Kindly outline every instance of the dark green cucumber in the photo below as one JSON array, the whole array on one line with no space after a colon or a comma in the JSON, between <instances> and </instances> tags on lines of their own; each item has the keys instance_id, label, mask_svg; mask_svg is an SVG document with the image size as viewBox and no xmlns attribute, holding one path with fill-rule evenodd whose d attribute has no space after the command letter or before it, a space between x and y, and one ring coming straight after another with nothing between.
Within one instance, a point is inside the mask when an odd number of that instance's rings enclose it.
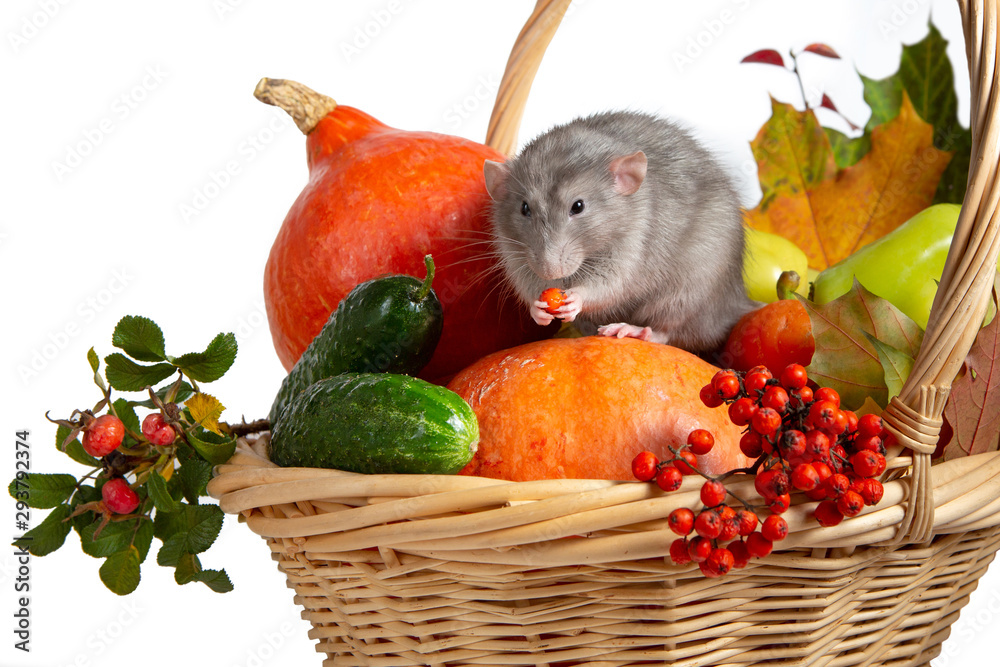
<instances>
[{"instance_id":1,"label":"dark green cucumber","mask_svg":"<svg viewBox=\"0 0 1000 667\"><path fill-rule=\"evenodd\" d=\"M431 286L434 275L434 264L429 254L425 259L427 275L424 281L405 275L395 275L370 280L355 287L338 305L320 332L309 345L283 382L270 410L269 419L273 425L285 407L298 393L319 380L346 372L387 372L415 375L428 363L440 338L443 326L442 306Z\"/></svg>"},{"instance_id":2,"label":"dark green cucumber","mask_svg":"<svg viewBox=\"0 0 1000 667\"><path fill-rule=\"evenodd\" d=\"M332 468L362 473L413 474L450 474L458 472L470 461L478 447L479 431L476 415L459 395L445 388L410 376L387 373L348 373L321 380L295 396L272 427L269 458L280 466Z\"/></svg>"}]
</instances>

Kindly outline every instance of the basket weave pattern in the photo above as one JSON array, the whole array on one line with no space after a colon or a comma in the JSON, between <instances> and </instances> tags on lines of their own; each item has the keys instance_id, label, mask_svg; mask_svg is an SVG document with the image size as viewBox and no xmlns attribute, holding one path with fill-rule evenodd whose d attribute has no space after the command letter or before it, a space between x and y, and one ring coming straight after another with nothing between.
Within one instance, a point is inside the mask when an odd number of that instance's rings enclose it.
<instances>
[{"instance_id":1,"label":"basket weave pattern","mask_svg":"<svg viewBox=\"0 0 1000 667\"><path fill-rule=\"evenodd\" d=\"M674 508L697 505L699 483L692 478L669 497L647 484L593 480L548 480L518 483L474 477L406 475L358 475L341 471L275 467L262 455L268 434L241 442L234 459L219 468L208 489L226 512L242 514L250 529L264 537L310 623L325 665L508 664L513 665L584 664L595 665L658 664L722 667L754 665L929 665L1000 545L1000 452L930 464L950 385L973 342L986 308L1000 246L998 160L1000 142L1000 71L996 68L998 0L960 1L972 82L972 164L967 194L923 343L908 382L883 417L903 446L891 452L883 501L833 528L820 528L810 516L816 503L798 500L785 515L791 530L776 552L720 579L705 579L695 566L674 566L666 556L671 538L665 519ZM506 153L512 152L531 81L570 0L540 0L511 53L490 124L488 143Z\"/></svg>"}]
</instances>

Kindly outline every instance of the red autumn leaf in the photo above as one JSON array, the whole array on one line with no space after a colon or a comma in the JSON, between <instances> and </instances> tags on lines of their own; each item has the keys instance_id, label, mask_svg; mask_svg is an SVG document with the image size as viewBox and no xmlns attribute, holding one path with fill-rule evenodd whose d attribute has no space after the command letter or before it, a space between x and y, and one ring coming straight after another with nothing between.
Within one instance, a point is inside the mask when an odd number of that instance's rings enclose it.
<instances>
[{"instance_id":1,"label":"red autumn leaf","mask_svg":"<svg viewBox=\"0 0 1000 667\"><path fill-rule=\"evenodd\" d=\"M992 322L980 330L958 377L953 384L944 412L945 428L942 432L945 436L950 428L951 438L944 447L944 458L950 459L997 450L1000 446L1000 316L994 316Z\"/></svg>"},{"instance_id":2,"label":"red autumn leaf","mask_svg":"<svg viewBox=\"0 0 1000 667\"><path fill-rule=\"evenodd\" d=\"M835 52L833 48L828 45L820 43L814 43L805 47L804 51L816 54L827 58L840 59L840 55Z\"/></svg>"},{"instance_id":3,"label":"red autumn leaf","mask_svg":"<svg viewBox=\"0 0 1000 667\"><path fill-rule=\"evenodd\" d=\"M740 63L756 63L769 64L784 67L785 64L781 54L777 51L773 49L762 49L751 54L742 59Z\"/></svg>"},{"instance_id":4,"label":"red autumn leaf","mask_svg":"<svg viewBox=\"0 0 1000 667\"><path fill-rule=\"evenodd\" d=\"M860 128L852 122L842 114L841 114L827 94L823 93L820 106L833 111L839 115L848 125L852 130L856 130Z\"/></svg>"}]
</instances>

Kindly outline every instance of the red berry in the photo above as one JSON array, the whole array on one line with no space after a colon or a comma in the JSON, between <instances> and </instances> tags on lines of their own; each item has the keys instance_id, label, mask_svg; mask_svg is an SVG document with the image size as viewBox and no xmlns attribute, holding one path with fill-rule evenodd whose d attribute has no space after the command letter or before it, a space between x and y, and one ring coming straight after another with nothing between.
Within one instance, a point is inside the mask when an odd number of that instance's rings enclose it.
<instances>
[{"instance_id":1,"label":"red berry","mask_svg":"<svg viewBox=\"0 0 1000 667\"><path fill-rule=\"evenodd\" d=\"M716 381L713 381L713 386L720 399L727 400L735 398L740 394L741 388L739 380L735 375L728 375L720 378Z\"/></svg>"},{"instance_id":2,"label":"red berry","mask_svg":"<svg viewBox=\"0 0 1000 667\"><path fill-rule=\"evenodd\" d=\"M843 519L843 515L837 507L837 503L833 500L824 500L818 504L814 512L814 516L820 525L826 527L830 527L838 525Z\"/></svg>"},{"instance_id":3,"label":"red berry","mask_svg":"<svg viewBox=\"0 0 1000 667\"><path fill-rule=\"evenodd\" d=\"M766 436L774 434L781 427L781 416L774 408L763 407L756 410L752 417L752 421L753 429L759 433Z\"/></svg>"},{"instance_id":4,"label":"red berry","mask_svg":"<svg viewBox=\"0 0 1000 667\"><path fill-rule=\"evenodd\" d=\"M875 479L866 479L862 481L862 488L860 493L866 505L872 506L878 504L881 500L884 494L884 487L882 483Z\"/></svg>"},{"instance_id":5,"label":"red berry","mask_svg":"<svg viewBox=\"0 0 1000 667\"><path fill-rule=\"evenodd\" d=\"M859 419L857 415L854 411L846 410L844 413L847 418L848 423L846 431L848 433L854 433L857 431L858 423Z\"/></svg>"},{"instance_id":6,"label":"red berry","mask_svg":"<svg viewBox=\"0 0 1000 667\"><path fill-rule=\"evenodd\" d=\"M710 452L715 444L714 437L711 432L705 429L695 429L688 434L687 443L694 454L699 455L704 455Z\"/></svg>"},{"instance_id":7,"label":"red berry","mask_svg":"<svg viewBox=\"0 0 1000 667\"><path fill-rule=\"evenodd\" d=\"M747 375L754 373L759 373L763 375L766 379L771 379L773 376L771 372L766 365L761 364L753 367L747 370Z\"/></svg>"},{"instance_id":8,"label":"red berry","mask_svg":"<svg viewBox=\"0 0 1000 667\"><path fill-rule=\"evenodd\" d=\"M715 510L723 521L731 520L735 520L736 516L736 511L731 507L727 505L722 505L722 506L715 508Z\"/></svg>"},{"instance_id":9,"label":"red berry","mask_svg":"<svg viewBox=\"0 0 1000 667\"><path fill-rule=\"evenodd\" d=\"M692 531L695 517L694 512L688 508L679 508L672 511L668 516L668 524L671 530L677 534L683 536L687 536Z\"/></svg>"},{"instance_id":10,"label":"red berry","mask_svg":"<svg viewBox=\"0 0 1000 667\"><path fill-rule=\"evenodd\" d=\"M772 514L765 519L761 527L761 534L766 538L772 542L783 540L787 536L789 528L785 519L776 514Z\"/></svg>"},{"instance_id":11,"label":"red berry","mask_svg":"<svg viewBox=\"0 0 1000 667\"><path fill-rule=\"evenodd\" d=\"M715 512L709 511L702 511L697 516L694 523L694 528L698 535L709 540L717 538L721 532L722 528L722 520Z\"/></svg>"},{"instance_id":12,"label":"red berry","mask_svg":"<svg viewBox=\"0 0 1000 667\"><path fill-rule=\"evenodd\" d=\"M784 413L788 406L790 399L786 390L779 386L770 386L765 391L761 399L761 405L772 409L779 413Z\"/></svg>"},{"instance_id":13,"label":"red berry","mask_svg":"<svg viewBox=\"0 0 1000 667\"><path fill-rule=\"evenodd\" d=\"M655 479L657 485L661 490L669 492L679 489L683 480L683 476L680 470L674 466L665 466L660 468Z\"/></svg>"},{"instance_id":14,"label":"red berry","mask_svg":"<svg viewBox=\"0 0 1000 667\"><path fill-rule=\"evenodd\" d=\"M746 433L741 437L739 445L743 454L752 459L758 458L763 452L763 442L759 433L751 430Z\"/></svg>"},{"instance_id":15,"label":"red berry","mask_svg":"<svg viewBox=\"0 0 1000 667\"><path fill-rule=\"evenodd\" d=\"M684 565L690 563L692 560L688 550L688 541L683 538L679 538L672 541L669 552L671 560L678 565Z\"/></svg>"},{"instance_id":16,"label":"red berry","mask_svg":"<svg viewBox=\"0 0 1000 667\"><path fill-rule=\"evenodd\" d=\"M737 512L736 520L740 536L747 536L754 532L758 524L758 517L752 512L744 509Z\"/></svg>"},{"instance_id":17,"label":"red berry","mask_svg":"<svg viewBox=\"0 0 1000 667\"><path fill-rule=\"evenodd\" d=\"M828 464L824 462L813 462L812 465L819 476L820 482L821 484L834 474L832 470Z\"/></svg>"},{"instance_id":18,"label":"red berry","mask_svg":"<svg viewBox=\"0 0 1000 667\"><path fill-rule=\"evenodd\" d=\"M765 537L761 532L754 532L746 538L746 546L751 556L758 558L763 558L770 554L773 549L773 542Z\"/></svg>"},{"instance_id":19,"label":"red berry","mask_svg":"<svg viewBox=\"0 0 1000 667\"><path fill-rule=\"evenodd\" d=\"M859 429L859 433L854 442L854 447L855 451L869 451L881 453L884 448L882 439L878 436L862 436Z\"/></svg>"},{"instance_id":20,"label":"red berry","mask_svg":"<svg viewBox=\"0 0 1000 667\"><path fill-rule=\"evenodd\" d=\"M102 488L102 498L107 508L112 512L118 514L130 514L135 511L139 504L139 500L138 496L125 479L120 477L116 477L107 481Z\"/></svg>"},{"instance_id":21,"label":"red berry","mask_svg":"<svg viewBox=\"0 0 1000 667\"><path fill-rule=\"evenodd\" d=\"M554 315L558 315L558 310L563 304L567 294L562 290L556 287L551 287L542 291L539 300L546 303L545 311Z\"/></svg>"},{"instance_id":22,"label":"red berry","mask_svg":"<svg viewBox=\"0 0 1000 667\"><path fill-rule=\"evenodd\" d=\"M735 401L729 405L728 412L731 421L738 426L745 426L751 422L754 414L757 410L757 405L753 400L747 397L743 397Z\"/></svg>"},{"instance_id":23,"label":"red berry","mask_svg":"<svg viewBox=\"0 0 1000 667\"><path fill-rule=\"evenodd\" d=\"M171 425L167 424L160 413L151 413L144 418L141 428L143 434L152 445L159 446L167 446L173 443L176 437L175 429Z\"/></svg>"},{"instance_id":24,"label":"red berry","mask_svg":"<svg viewBox=\"0 0 1000 667\"><path fill-rule=\"evenodd\" d=\"M779 470L768 470L758 474L755 479L755 488L760 495L767 500L772 501L778 497L788 492L790 483L788 476L783 472Z\"/></svg>"},{"instance_id":25,"label":"red berry","mask_svg":"<svg viewBox=\"0 0 1000 667\"><path fill-rule=\"evenodd\" d=\"M744 386L748 394L752 397L757 397L759 392L763 391L767 385L769 379L769 375L758 371L747 373L744 379Z\"/></svg>"},{"instance_id":26,"label":"red berry","mask_svg":"<svg viewBox=\"0 0 1000 667\"><path fill-rule=\"evenodd\" d=\"M682 449L679 453L679 457L673 461L673 465L684 475L690 475L697 474L697 459L694 453L687 449Z\"/></svg>"},{"instance_id":27,"label":"red berry","mask_svg":"<svg viewBox=\"0 0 1000 667\"><path fill-rule=\"evenodd\" d=\"M825 485L829 496L833 498L838 497L850 489L851 484L849 478L845 475L837 473L831 476L826 480Z\"/></svg>"},{"instance_id":28,"label":"red berry","mask_svg":"<svg viewBox=\"0 0 1000 667\"><path fill-rule=\"evenodd\" d=\"M104 414L91 421L85 428L82 440L82 446L87 453L95 457L102 457L117 449L124 439L125 430L122 421L117 417L111 414Z\"/></svg>"},{"instance_id":29,"label":"red berry","mask_svg":"<svg viewBox=\"0 0 1000 667\"><path fill-rule=\"evenodd\" d=\"M658 459L652 452L644 451L636 455L632 462L631 466L633 475L637 480L645 482L651 481L657 474Z\"/></svg>"},{"instance_id":30,"label":"red berry","mask_svg":"<svg viewBox=\"0 0 1000 667\"><path fill-rule=\"evenodd\" d=\"M714 578L715 577L723 576L731 570L734 564L734 558L732 553L725 547L713 549L705 562L700 564L700 568L705 576Z\"/></svg>"},{"instance_id":31,"label":"red berry","mask_svg":"<svg viewBox=\"0 0 1000 667\"><path fill-rule=\"evenodd\" d=\"M836 501L836 506L840 513L847 517L851 517L855 516L861 512L865 505L864 500L861 495L856 492L851 490L846 490Z\"/></svg>"},{"instance_id":32,"label":"red berry","mask_svg":"<svg viewBox=\"0 0 1000 667\"><path fill-rule=\"evenodd\" d=\"M880 436L883 427L881 417L874 414L868 414L861 416L858 420L858 424L857 429L859 437L873 437Z\"/></svg>"},{"instance_id":33,"label":"red berry","mask_svg":"<svg viewBox=\"0 0 1000 667\"><path fill-rule=\"evenodd\" d=\"M814 392L814 397L817 402L822 401L828 401L833 403L838 409L840 405L840 397L837 391L829 387L820 387Z\"/></svg>"},{"instance_id":34,"label":"red berry","mask_svg":"<svg viewBox=\"0 0 1000 667\"><path fill-rule=\"evenodd\" d=\"M810 404L813 400L813 392L811 388L807 386L805 386L793 393L794 403L793 403L795 407L801 407Z\"/></svg>"},{"instance_id":35,"label":"red berry","mask_svg":"<svg viewBox=\"0 0 1000 667\"><path fill-rule=\"evenodd\" d=\"M791 502L790 494L787 493L780 495L769 504L769 508L773 514L780 514L785 512L789 509Z\"/></svg>"},{"instance_id":36,"label":"red berry","mask_svg":"<svg viewBox=\"0 0 1000 667\"><path fill-rule=\"evenodd\" d=\"M702 402L709 408L714 408L722 405L723 401L715 391L711 383L701 388L699 395Z\"/></svg>"},{"instance_id":37,"label":"red berry","mask_svg":"<svg viewBox=\"0 0 1000 667\"><path fill-rule=\"evenodd\" d=\"M797 490L808 491L814 489L820 484L819 476L814 467L808 463L803 463L795 467L792 472L791 479L792 484Z\"/></svg>"},{"instance_id":38,"label":"red berry","mask_svg":"<svg viewBox=\"0 0 1000 667\"><path fill-rule=\"evenodd\" d=\"M806 439L805 434L798 430L794 429L784 430L778 442L778 446L782 455L786 460L795 457L802 456L806 450Z\"/></svg>"},{"instance_id":39,"label":"red berry","mask_svg":"<svg viewBox=\"0 0 1000 667\"><path fill-rule=\"evenodd\" d=\"M818 501L827 499L828 495L827 490L822 484L815 488L805 492L806 497L814 501Z\"/></svg>"},{"instance_id":40,"label":"red berry","mask_svg":"<svg viewBox=\"0 0 1000 667\"><path fill-rule=\"evenodd\" d=\"M697 536L688 541L688 554L691 560L697 563L705 562L713 549L711 540L700 536Z\"/></svg>"},{"instance_id":41,"label":"red berry","mask_svg":"<svg viewBox=\"0 0 1000 667\"><path fill-rule=\"evenodd\" d=\"M851 459L851 462L855 472L862 477L868 478L876 476L880 464L878 458L885 459L879 454L865 449L854 454Z\"/></svg>"},{"instance_id":42,"label":"red berry","mask_svg":"<svg viewBox=\"0 0 1000 667\"><path fill-rule=\"evenodd\" d=\"M729 544L727 547L732 555L734 560L733 567L739 569L746 567L750 559L750 554L745 543L742 541L736 541Z\"/></svg>"},{"instance_id":43,"label":"red berry","mask_svg":"<svg viewBox=\"0 0 1000 667\"><path fill-rule=\"evenodd\" d=\"M739 529L737 524L735 518L722 518L721 530L718 539L723 542L727 542L735 538L739 533Z\"/></svg>"},{"instance_id":44,"label":"red berry","mask_svg":"<svg viewBox=\"0 0 1000 667\"><path fill-rule=\"evenodd\" d=\"M702 501L706 507L714 507L721 504L724 500L726 496L726 490L724 486L720 481L705 481L701 489L700 496Z\"/></svg>"},{"instance_id":45,"label":"red berry","mask_svg":"<svg viewBox=\"0 0 1000 667\"><path fill-rule=\"evenodd\" d=\"M839 409L833 402L824 400L817 400L811 406L809 410L809 419L814 428L823 430L832 433L836 425Z\"/></svg>"},{"instance_id":46,"label":"red berry","mask_svg":"<svg viewBox=\"0 0 1000 667\"><path fill-rule=\"evenodd\" d=\"M825 433L817 429L811 429L805 433L806 443L806 454L815 462L828 462L830 453L830 439Z\"/></svg>"},{"instance_id":47,"label":"red berry","mask_svg":"<svg viewBox=\"0 0 1000 667\"><path fill-rule=\"evenodd\" d=\"M789 364L780 374L780 384L787 389L800 389L806 386L808 379L806 370L801 364Z\"/></svg>"}]
</instances>

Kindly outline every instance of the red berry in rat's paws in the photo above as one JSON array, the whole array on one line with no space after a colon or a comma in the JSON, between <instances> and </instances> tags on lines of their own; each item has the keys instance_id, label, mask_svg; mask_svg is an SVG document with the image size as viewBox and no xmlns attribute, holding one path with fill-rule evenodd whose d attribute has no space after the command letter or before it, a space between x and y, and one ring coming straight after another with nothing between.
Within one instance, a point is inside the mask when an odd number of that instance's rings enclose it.
<instances>
[{"instance_id":1,"label":"red berry in rat's paws","mask_svg":"<svg viewBox=\"0 0 1000 667\"><path fill-rule=\"evenodd\" d=\"M118 514L129 514L135 511L139 504L139 500L138 496L125 479L120 477L116 477L106 482L102 488L102 498L107 508L112 512Z\"/></svg>"},{"instance_id":2,"label":"red berry in rat's paws","mask_svg":"<svg viewBox=\"0 0 1000 667\"><path fill-rule=\"evenodd\" d=\"M144 436L148 439L151 444L158 446L166 446L172 444L176 437L175 430L171 425L167 424L160 413L151 413L144 418L141 429Z\"/></svg>"},{"instance_id":3,"label":"red berry in rat's paws","mask_svg":"<svg viewBox=\"0 0 1000 667\"><path fill-rule=\"evenodd\" d=\"M565 300L566 296L565 292L558 288L552 287L544 290L540 295L539 300L545 302L546 306L545 310L549 313L555 315Z\"/></svg>"},{"instance_id":4,"label":"red berry in rat's paws","mask_svg":"<svg viewBox=\"0 0 1000 667\"><path fill-rule=\"evenodd\" d=\"M117 416L106 414L95 419L85 428L82 440L82 446L87 453L95 457L102 457L118 448L124 437L125 430L122 422Z\"/></svg>"}]
</instances>

